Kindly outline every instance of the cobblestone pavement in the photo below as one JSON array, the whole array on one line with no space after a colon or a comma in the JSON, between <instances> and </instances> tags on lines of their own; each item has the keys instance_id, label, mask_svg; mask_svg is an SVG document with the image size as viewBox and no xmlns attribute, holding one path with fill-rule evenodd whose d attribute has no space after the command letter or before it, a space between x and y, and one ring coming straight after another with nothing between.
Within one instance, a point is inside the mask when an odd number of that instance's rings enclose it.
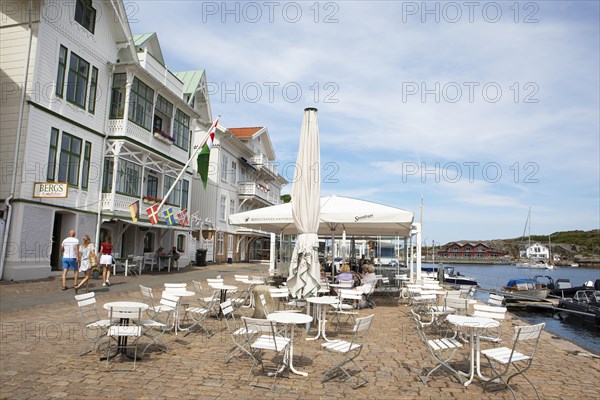
<instances>
[{"instance_id":1,"label":"cobblestone pavement","mask_svg":"<svg viewBox=\"0 0 600 400\"><path fill-rule=\"evenodd\" d=\"M218 332L210 338L200 332L184 336L163 335L170 352L148 351L135 370L131 372L131 362L117 358L107 372L95 351L79 357L80 349L86 344L79 321L73 290L61 291L59 277L42 281L16 283L4 282L0 284L0 398L13 399L79 398L200 399L322 399L374 398L383 399L511 399L510 392L502 391L486 393L478 381L465 388L448 376L440 374L424 385L416 375L424 363L430 364L431 359L419 338L407 307L384 297L375 297L376 309L359 310L361 315L376 314L367 344L357 361L365 370L369 383L353 391L347 382L333 381L321 383L322 374L329 365L329 359L320 346L322 340L306 341L307 334L300 329L296 330L294 363L297 369L308 372L308 377L285 374L272 391L249 386L247 379L251 364L249 357L236 358L226 365L224 358L232 343L223 323L213 318L208 324ZM544 332L535 361L528 375L535 384L543 399L598 399L600 391L600 361L573 344ZM159 288L165 282L184 282L220 275L233 284L233 273L252 274L264 271L264 267L252 263L188 268L182 272L145 274L138 277L113 276L111 288L103 288L96 279L91 289L96 292L99 309L108 301L127 300L141 300L138 284ZM518 398L526 399L535 398L534 391L521 377L514 379ZM521 322L510 315L502 325L503 343L511 343L512 327ZM455 357L456 365L466 370L468 350L467 345ZM330 337L347 337L330 327ZM259 377L259 383L270 384L270 377Z\"/></svg>"}]
</instances>

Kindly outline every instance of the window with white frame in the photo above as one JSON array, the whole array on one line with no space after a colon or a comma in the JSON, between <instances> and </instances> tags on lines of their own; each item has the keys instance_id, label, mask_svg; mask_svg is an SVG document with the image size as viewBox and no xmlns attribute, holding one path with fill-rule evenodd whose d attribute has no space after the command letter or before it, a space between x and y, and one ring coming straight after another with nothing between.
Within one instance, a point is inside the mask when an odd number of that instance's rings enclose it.
<instances>
[{"instance_id":1,"label":"window with white frame","mask_svg":"<svg viewBox=\"0 0 600 400\"><path fill-rule=\"evenodd\" d=\"M173 116L173 104L168 101L160 95L158 95L157 100L155 107L154 114L153 131L162 134L163 132L171 137L171 120Z\"/></svg>"},{"instance_id":2,"label":"window with white frame","mask_svg":"<svg viewBox=\"0 0 600 400\"><path fill-rule=\"evenodd\" d=\"M81 157L82 143L81 139L67 133L63 132L62 136L58 174L58 182L66 182L71 186L78 186L79 180L79 170Z\"/></svg>"},{"instance_id":3,"label":"window with white frame","mask_svg":"<svg viewBox=\"0 0 600 400\"><path fill-rule=\"evenodd\" d=\"M95 30L96 14L96 9L92 5L92 0L75 0L75 9L74 20L84 27L86 29L93 34Z\"/></svg>"},{"instance_id":4,"label":"window with white frame","mask_svg":"<svg viewBox=\"0 0 600 400\"><path fill-rule=\"evenodd\" d=\"M59 52L59 58L57 74L56 83L56 87L55 92L57 96L61 98L63 97L64 84L65 72L66 72L67 54L68 52L66 47L61 45Z\"/></svg>"},{"instance_id":5,"label":"window with white frame","mask_svg":"<svg viewBox=\"0 0 600 400\"><path fill-rule=\"evenodd\" d=\"M189 139L190 131L189 127L190 123L190 117L181 111L182 110L177 109L175 115L173 131L174 143L177 146L187 151L189 147Z\"/></svg>"},{"instance_id":6,"label":"window with white frame","mask_svg":"<svg viewBox=\"0 0 600 400\"><path fill-rule=\"evenodd\" d=\"M237 173L237 163L236 161L232 161L231 164L231 183L234 184L236 183Z\"/></svg>"},{"instance_id":7,"label":"window with white frame","mask_svg":"<svg viewBox=\"0 0 600 400\"><path fill-rule=\"evenodd\" d=\"M220 212L219 214L220 220L225 221L226 217L226 202L227 200L226 196L222 195L220 201Z\"/></svg>"},{"instance_id":8,"label":"window with white frame","mask_svg":"<svg viewBox=\"0 0 600 400\"><path fill-rule=\"evenodd\" d=\"M147 178L146 196L154 200L158 197L158 188L159 182L158 177L152 175L148 175Z\"/></svg>"},{"instance_id":9,"label":"window with white frame","mask_svg":"<svg viewBox=\"0 0 600 400\"><path fill-rule=\"evenodd\" d=\"M82 108L85 108L87 90L89 75L90 64L75 53L71 52L68 75L67 90L67 101L76 105Z\"/></svg>"},{"instance_id":10,"label":"window with white frame","mask_svg":"<svg viewBox=\"0 0 600 400\"><path fill-rule=\"evenodd\" d=\"M58 144L59 130L56 128L51 128L51 134L50 138L48 159L47 170L47 181L54 181L55 177L56 165L56 159Z\"/></svg>"},{"instance_id":11,"label":"window with white frame","mask_svg":"<svg viewBox=\"0 0 600 400\"><path fill-rule=\"evenodd\" d=\"M185 253L186 245L186 235L182 234L180 234L177 236L176 245L177 251L180 253Z\"/></svg>"},{"instance_id":12,"label":"window with white frame","mask_svg":"<svg viewBox=\"0 0 600 400\"><path fill-rule=\"evenodd\" d=\"M225 182L227 181L228 164L228 157L227 155L223 155L222 157L221 172L221 180Z\"/></svg>"},{"instance_id":13,"label":"window with white frame","mask_svg":"<svg viewBox=\"0 0 600 400\"><path fill-rule=\"evenodd\" d=\"M113 80L111 94L111 101L109 117L111 119L119 119L123 118L124 114L124 107L126 96L126 74L124 73L113 74Z\"/></svg>"},{"instance_id":14,"label":"window with white frame","mask_svg":"<svg viewBox=\"0 0 600 400\"><path fill-rule=\"evenodd\" d=\"M181 204L180 202L181 209L187 209L188 207L189 187L189 181L185 180L182 180L181 183Z\"/></svg>"},{"instance_id":15,"label":"window with white frame","mask_svg":"<svg viewBox=\"0 0 600 400\"><path fill-rule=\"evenodd\" d=\"M234 199L230 199L229 206L229 215L235 214L235 201Z\"/></svg>"},{"instance_id":16,"label":"window with white frame","mask_svg":"<svg viewBox=\"0 0 600 400\"><path fill-rule=\"evenodd\" d=\"M224 232L217 232L217 254L219 255L223 255L224 253Z\"/></svg>"},{"instance_id":17,"label":"window with white frame","mask_svg":"<svg viewBox=\"0 0 600 400\"><path fill-rule=\"evenodd\" d=\"M151 120L152 116L154 96L154 90L141 81L136 78L135 76L131 88L129 106L129 120L149 131L151 130L152 124Z\"/></svg>"},{"instance_id":18,"label":"window with white frame","mask_svg":"<svg viewBox=\"0 0 600 400\"><path fill-rule=\"evenodd\" d=\"M233 252L233 235L228 235L227 242L227 246L228 254L232 254Z\"/></svg>"},{"instance_id":19,"label":"window with white frame","mask_svg":"<svg viewBox=\"0 0 600 400\"><path fill-rule=\"evenodd\" d=\"M123 159L120 159L116 182L116 191L117 193L135 197L139 197L141 185L141 173L142 167L139 165Z\"/></svg>"}]
</instances>

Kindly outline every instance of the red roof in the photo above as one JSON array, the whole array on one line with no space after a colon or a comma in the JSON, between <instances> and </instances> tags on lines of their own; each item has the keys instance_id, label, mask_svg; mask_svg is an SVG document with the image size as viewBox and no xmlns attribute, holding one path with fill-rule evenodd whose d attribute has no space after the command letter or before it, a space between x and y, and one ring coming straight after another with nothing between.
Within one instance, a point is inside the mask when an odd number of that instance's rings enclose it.
<instances>
[{"instance_id":1,"label":"red roof","mask_svg":"<svg viewBox=\"0 0 600 400\"><path fill-rule=\"evenodd\" d=\"M235 136L241 139L246 138L252 138L254 134L263 129L263 127L242 127L238 128L228 128L229 131Z\"/></svg>"}]
</instances>

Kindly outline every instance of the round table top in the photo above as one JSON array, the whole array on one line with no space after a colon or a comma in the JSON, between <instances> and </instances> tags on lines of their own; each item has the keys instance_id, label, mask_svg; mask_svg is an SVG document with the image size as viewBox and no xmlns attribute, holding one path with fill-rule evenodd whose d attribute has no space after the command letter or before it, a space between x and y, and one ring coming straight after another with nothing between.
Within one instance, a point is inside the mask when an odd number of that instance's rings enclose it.
<instances>
[{"instance_id":1,"label":"round table top","mask_svg":"<svg viewBox=\"0 0 600 400\"><path fill-rule=\"evenodd\" d=\"M117 307L121 308L142 309L142 311L144 311L148 309L150 307L146 304L141 302L131 301L116 301L112 302L104 303L103 307L104 309L109 310L112 308L116 308Z\"/></svg>"},{"instance_id":2,"label":"round table top","mask_svg":"<svg viewBox=\"0 0 600 400\"><path fill-rule=\"evenodd\" d=\"M309 302L309 303L318 304L330 304L328 305L334 304L338 304L339 300L337 296L321 296L319 297L310 297L305 300Z\"/></svg>"},{"instance_id":3,"label":"round table top","mask_svg":"<svg viewBox=\"0 0 600 400\"><path fill-rule=\"evenodd\" d=\"M311 322L313 320L312 316L303 313L281 312L273 312L275 313L270 313L267 317L268 320L283 324L303 324Z\"/></svg>"},{"instance_id":4,"label":"round table top","mask_svg":"<svg viewBox=\"0 0 600 400\"><path fill-rule=\"evenodd\" d=\"M448 315L447 320L448 322L456 325L465 327L482 328L490 328L497 327L501 324L498 321L490 318L480 317L467 316L457 315Z\"/></svg>"},{"instance_id":5,"label":"round table top","mask_svg":"<svg viewBox=\"0 0 600 400\"><path fill-rule=\"evenodd\" d=\"M260 279L244 279L246 280L241 280L242 283L253 285L262 284L264 283L264 281Z\"/></svg>"}]
</instances>

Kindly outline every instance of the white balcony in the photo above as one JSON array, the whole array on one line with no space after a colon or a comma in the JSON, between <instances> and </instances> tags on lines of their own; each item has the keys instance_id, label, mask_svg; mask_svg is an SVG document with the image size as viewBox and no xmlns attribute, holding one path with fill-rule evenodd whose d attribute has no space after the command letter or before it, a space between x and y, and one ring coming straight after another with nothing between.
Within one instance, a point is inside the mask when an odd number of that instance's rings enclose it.
<instances>
[{"instance_id":1,"label":"white balcony","mask_svg":"<svg viewBox=\"0 0 600 400\"><path fill-rule=\"evenodd\" d=\"M158 62L152 55L146 52L138 52L138 58L141 66L154 77L180 98L183 98L183 83L165 67Z\"/></svg>"},{"instance_id":2,"label":"white balcony","mask_svg":"<svg viewBox=\"0 0 600 400\"><path fill-rule=\"evenodd\" d=\"M129 216L129 206L140 198L118 194L114 194L114 199L111 193L103 193L101 200L101 206L103 211L110 211L113 207L114 202L114 212L126 212ZM155 203L151 202L141 201L139 208L140 216L146 216L145 210ZM179 206L171 205L167 205L163 207L172 207L173 211L175 215L181 211L181 208ZM161 210L160 218L164 220Z\"/></svg>"},{"instance_id":3,"label":"white balcony","mask_svg":"<svg viewBox=\"0 0 600 400\"><path fill-rule=\"evenodd\" d=\"M278 175L277 166L262 155L258 155L250 158L250 163L254 165L258 169L256 170L265 171L269 173L275 177Z\"/></svg>"},{"instance_id":4,"label":"white balcony","mask_svg":"<svg viewBox=\"0 0 600 400\"><path fill-rule=\"evenodd\" d=\"M150 148L183 162L187 161L188 157L188 153L184 150L176 146L159 135L157 135L141 127L130 121L125 124L124 120L109 119L107 126L107 130L110 135L119 136L125 136L134 140Z\"/></svg>"},{"instance_id":5,"label":"white balcony","mask_svg":"<svg viewBox=\"0 0 600 400\"><path fill-rule=\"evenodd\" d=\"M275 205L281 203L281 201L278 195L276 195L270 191L265 189L262 185L260 185L255 182L244 182L239 184L238 189L238 194L243 197L257 197L267 202L272 205Z\"/></svg>"}]
</instances>

